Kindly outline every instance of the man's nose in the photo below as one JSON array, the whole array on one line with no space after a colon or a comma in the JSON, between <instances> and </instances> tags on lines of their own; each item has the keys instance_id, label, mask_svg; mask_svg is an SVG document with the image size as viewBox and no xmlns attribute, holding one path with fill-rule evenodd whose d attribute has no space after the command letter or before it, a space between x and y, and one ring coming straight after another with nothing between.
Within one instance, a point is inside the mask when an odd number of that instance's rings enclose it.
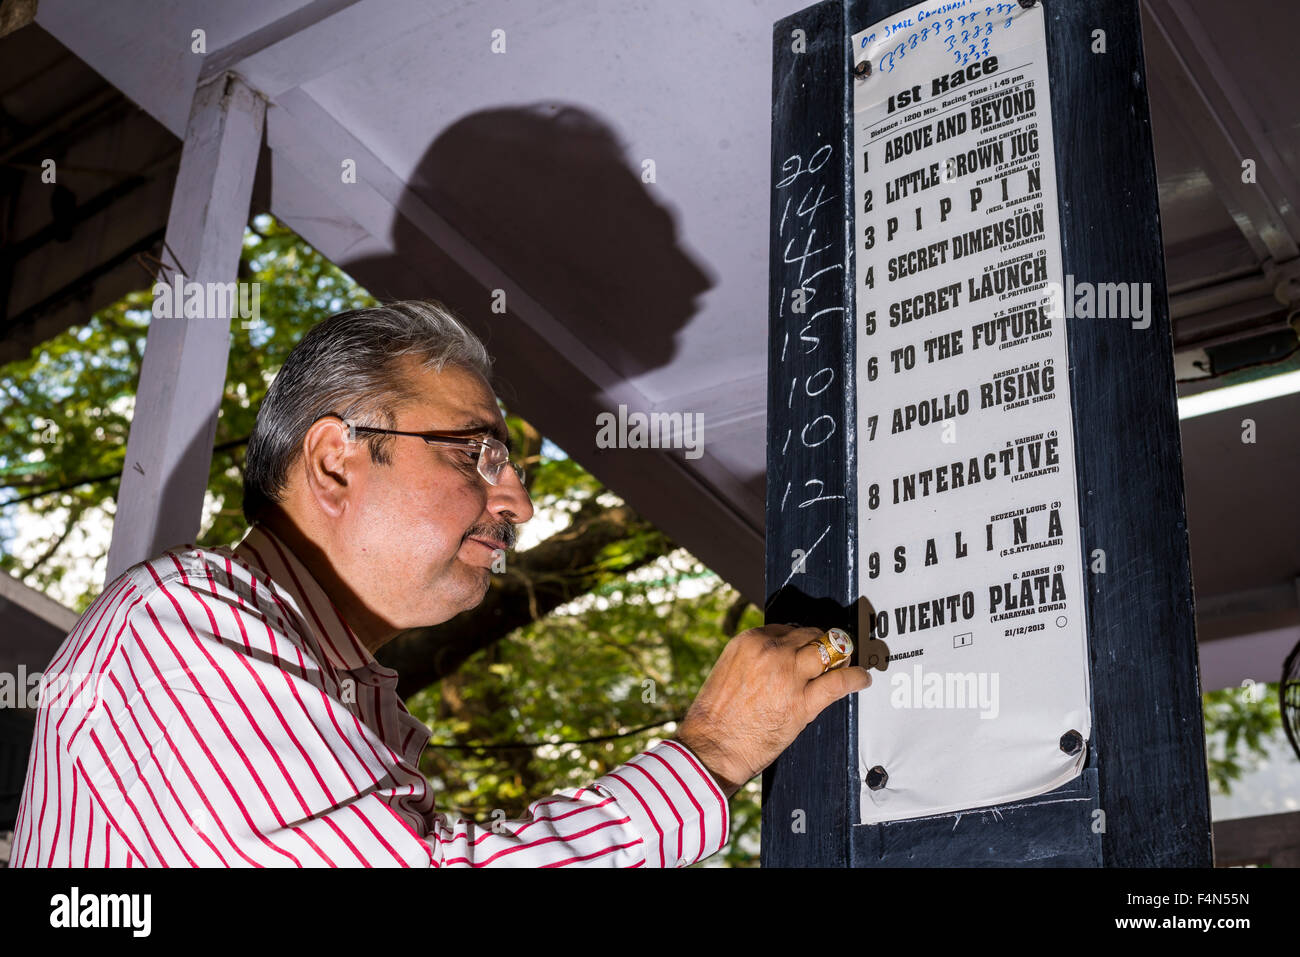
<instances>
[{"instance_id":1,"label":"man's nose","mask_svg":"<svg viewBox=\"0 0 1300 957\"><path fill-rule=\"evenodd\" d=\"M530 520L534 513L530 496L516 473L510 468L504 468L501 473L501 481L495 486L490 486L489 509L493 514L512 524L521 524Z\"/></svg>"}]
</instances>

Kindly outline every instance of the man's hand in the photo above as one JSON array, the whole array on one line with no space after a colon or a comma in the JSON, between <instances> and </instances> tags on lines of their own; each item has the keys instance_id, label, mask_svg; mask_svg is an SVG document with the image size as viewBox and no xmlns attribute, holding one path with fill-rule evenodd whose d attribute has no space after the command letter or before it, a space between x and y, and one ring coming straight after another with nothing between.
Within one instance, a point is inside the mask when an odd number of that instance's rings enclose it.
<instances>
[{"instance_id":1,"label":"man's hand","mask_svg":"<svg viewBox=\"0 0 1300 957\"><path fill-rule=\"evenodd\" d=\"M825 629L784 625L768 625L741 633L728 643L680 725L676 737L704 763L729 796L769 765L823 709L835 700L871 685L871 675L861 667L842 667L824 674L821 653L812 643Z\"/></svg>"}]
</instances>

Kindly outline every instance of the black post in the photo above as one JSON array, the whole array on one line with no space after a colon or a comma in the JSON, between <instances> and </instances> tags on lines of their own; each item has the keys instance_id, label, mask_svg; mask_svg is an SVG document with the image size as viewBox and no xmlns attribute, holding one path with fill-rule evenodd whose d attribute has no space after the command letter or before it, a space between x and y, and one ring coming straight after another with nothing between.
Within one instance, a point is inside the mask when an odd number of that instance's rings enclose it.
<instances>
[{"instance_id":1,"label":"black post","mask_svg":"<svg viewBox=\"0 0 1300 957\"><path fill-rule=\"evenodd\" d=\"M774 28L770 272L770 314L766 535L767 621L857 630L852 607L856 596L855 554L853 425L852 272L846 220L847 188L851 180L844 10L839 0L827 0L777 23ZM766 865L847 866L853 775L849 712L852 701L833 704L763 776L762 864Z\"/></svg>"},{"instance_id":2,"label":"black post","mask_svg":"<svg viewBox=\"0 0 1300 957\"><path fill-rule=\"evenodd\" d=\"M874 825L859 825L858 727L852 701L829 709L771 768L764 780L763 864L783 866L1211 866L1212 860L1208 788L1193 611L1171 337L1137 0L1045 1L1044 7L1063 272L1079 283L1150 283L1153 306L1148 328L1112 321L1066 319L1079 515L1084 556L1104 552L1104 562L1084 566L1092 717L1087 763L1080 775L1055 791L1009 804ZM827 0L775 24L774 60L767 534L768 620L845 626L863 642L852 608L858 596L855 435L855 308L852 182L852 53L850 36L913 5L899 0ZM889 673L874 672L873 692L887 693ZM803 314L792 310L800 286L810 287ZM1097 30L1104 31L1104 52L1096 52ZM798 53L796 30L807 38Z\"/></svg>"}]
</instances>

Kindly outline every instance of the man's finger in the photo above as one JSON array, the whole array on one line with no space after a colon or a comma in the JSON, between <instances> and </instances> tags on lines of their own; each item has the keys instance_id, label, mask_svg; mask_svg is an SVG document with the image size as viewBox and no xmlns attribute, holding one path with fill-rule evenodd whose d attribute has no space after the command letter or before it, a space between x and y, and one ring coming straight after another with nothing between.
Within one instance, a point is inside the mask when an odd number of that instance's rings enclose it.
<instances>
[{"instance_id":1,"label":"man's finger","mask_svg":"<svg viewBox=\"0 0 1300 957\"><path fill-rule=\"evenodd\" d=\"M795 658L796 674L805 681L812 681L822 675L825 670L825 663L820 649L815 640L823 632L817 632L810 641L797 648Z\"/></svg>"},{"instance_id":2,"label":"man's finger","mask_svg":"<svg viewBox=\"0 0 1300 957\"><path fill-rule=\"evenodd\" d=\"M868 688L872 682L871 674L865 669L857 666L849 666L833 670L809 682L805 689L805 699L808 709L806 720L810 721L823 711L828 705L849 694Z\"/></svg>"},{"instance_id":3,"label":"man's finger","mask_svg":"<svg viewBox=\"0 0 1300 957\"><path fill-rule=\"evenodd\" d=\"M815 629L808 630L812 637L797 648L798 674L806 680L812 680L819 676L830 667L843 667L853 655L854 642L846 632L838 628L832 628L827 631Z\"/></svg>"}]
</instances>

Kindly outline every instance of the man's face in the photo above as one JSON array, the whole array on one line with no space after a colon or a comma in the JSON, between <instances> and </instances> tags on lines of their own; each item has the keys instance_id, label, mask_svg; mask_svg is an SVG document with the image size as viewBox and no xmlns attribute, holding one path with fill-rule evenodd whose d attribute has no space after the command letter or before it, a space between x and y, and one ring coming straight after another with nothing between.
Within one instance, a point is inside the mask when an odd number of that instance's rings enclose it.
<instances>
[{"instance_id":1,"label":"man's face","mask_svg":"<svg viewBox=\"0 0 1300 957\"><path fill-rule=\"evenodd\" d=\"M363 579L365 600L372 610L399 628L435 625L479 604L485 596L499 550L515 545L515 525L529 520L534 512L529 497L512 468L503 468L497 485L491 486L477 471L478 448L431 446L416 437L389 436L389 465L370 464L368 451L354 459L361 466L349 496L351 514L346 524L352 573ZM440 372L423 371L413 364L407 370L419 399L398 410L395 430L415 432L450 432L469 437L493 435L504 442L508 439L505 423L489 384L475 372L450 365Z\"/></svg>"}]
</instances>

